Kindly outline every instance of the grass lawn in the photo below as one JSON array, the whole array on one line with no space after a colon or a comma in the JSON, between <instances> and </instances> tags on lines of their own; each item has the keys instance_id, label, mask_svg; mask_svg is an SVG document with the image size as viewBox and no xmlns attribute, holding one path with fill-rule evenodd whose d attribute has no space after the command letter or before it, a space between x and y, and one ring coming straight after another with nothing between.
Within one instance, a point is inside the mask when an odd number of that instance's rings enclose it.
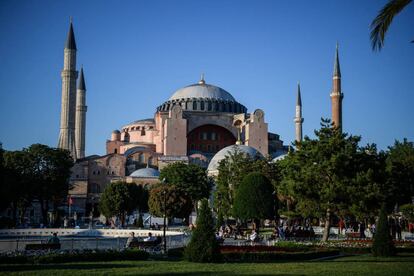
<instances>
[{"instance_id":1,"label":"grass lawn","mask_svg":"<svg viewBox=\"0 0 414 276\"><path fill-rule=\"evenodd\" d=\"M158 275L218 275L243 274L248 275L252 274L261 275L277 274L282 275L392 275L414 275L414 254L403 254L397 257L387 258L376 258L369 256L359 256L343 257L331 260L318 261L298 262L256 263L235 263L213 264L200 264L181 261L125 261L82 263L50 264L46 265L0 265L0 274L9 275L95 275L109 274L122 275L147 274Z\"/></svg>"}]
</instances>

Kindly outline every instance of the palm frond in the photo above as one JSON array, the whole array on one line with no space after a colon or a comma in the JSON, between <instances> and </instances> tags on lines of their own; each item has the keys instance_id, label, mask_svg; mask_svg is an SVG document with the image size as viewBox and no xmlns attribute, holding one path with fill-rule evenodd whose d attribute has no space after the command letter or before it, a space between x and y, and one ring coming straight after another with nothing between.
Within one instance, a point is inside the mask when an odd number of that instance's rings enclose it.
<instances>
[{"instance_id":1,"label":"palm frond","mask_svg":"<svg viewBox=\"0 0 414 276\"><path fill-rule=\"evenodd\" d=\"M390 0L380 11L376 18L372 21L371 26L371 32L370 37L373 50L381 50L384 45L385 35L394 17L406 7L412 0Z\"/></svg>"}]
</instances>

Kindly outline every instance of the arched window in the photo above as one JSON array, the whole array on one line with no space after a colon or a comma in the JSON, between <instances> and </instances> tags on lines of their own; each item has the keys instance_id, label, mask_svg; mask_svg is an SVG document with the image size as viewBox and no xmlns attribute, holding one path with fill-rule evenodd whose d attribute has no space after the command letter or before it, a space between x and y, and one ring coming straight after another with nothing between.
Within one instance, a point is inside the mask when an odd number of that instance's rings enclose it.
<instances>
[{"instance_id":1,"label":"arched window","mask_svg":"<svg viewBox=\"0 0 414 276\"><path fill-rule=\"evenodd\" d=\"M205 106L205 105L204 101L201 101L200 104L200 109L203 110L204 110Z\"/></svg>"},{"instance_id":2,"label":"arched window","mask_svg":"<svg viewBox=\"0 0 414 276\"><path fill-rule=\"evenodd\" d=\"M117 154L117 149L114 149L114 153Z\"/></svg>"},{"instance_id":3,"label":"arched window","mask_svg":"<svg viewBox=\"0 0 414 276\"><path fill-rule=\"evenodd\" d=\"M141 132L141 136L145 136L146 134L144 127L142 127Z\"/></svg>"},{"instance_id":4,"label":"arched window","mask_svg":"<svg viewBox=\"0 0 414 276\"><path fill-rule=\"evenodd\" d=\"M195 101L193 101L193 110L197 110L197 102Z\"/></svg>"},{"instance_id":5,"label":"arched window","mask_svg":"<svg viewBox=\"0 0 414 276\"><path fill-rule=\"evenodd\" d=\"M124 135L124 142L129 142L130 140L130 135L126 132Z\"/></svg>"},{"instance_id":6,"label":"arched window","mask_svg":"<svg viewBox=\"0 0 414 276\"><path fill-rule=\"evenodd\" d=\"M209 112L210 111L212 110L212 102L208 101L208 108L207 106Z\"/></svg>"}]
</instances>

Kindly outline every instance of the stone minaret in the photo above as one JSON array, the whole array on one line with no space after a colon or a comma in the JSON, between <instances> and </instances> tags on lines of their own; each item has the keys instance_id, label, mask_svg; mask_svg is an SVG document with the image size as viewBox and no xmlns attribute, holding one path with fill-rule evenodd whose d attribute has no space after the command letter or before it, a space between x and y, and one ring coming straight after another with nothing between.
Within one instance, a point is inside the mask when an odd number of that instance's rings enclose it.
<instances>
[{"instance_id":1,"label":"stone minaret","mask_svg":"<svg viewBox=\"0 0 414 276\"><path fill-rule=\"evenodd\" d=\"M76 81L78 73L76 70L76 51L77 51L73 29L72 20L71 22L64 50L64 66L61 73L62 83L61 115L60 130L58 148L69 150L71 152L71 156L76 160L75 135L75 121L76 99Z\"/></svg>"},{"instance_id":2,"label":"stone minaret","mask_svg":"<svg viewBox=\"0 0 414 276\"><path fill-rule=\"evenodd\" d=\"M296 139L296 142L301 142L302 140L302 123L304 122L304 118L302 118L302 105L301 98L300 85L298 82L297 95L296 108L296 112L294 120L295 124Z\"/></svg>"},{"instance_id":3,"label":"stone minaret","mask_svg":"<svg viewBox=\"0 0 414 276\"><path fill-rule=\"evenodd\" d=\"M339 60L338 49L338 43L336 47L336 52L334 65L333 80L333 86L331 94L330 94L332 106L332 121L334 125L340 129L342 129L342 104L343 94L341 90L341 76Z\"/></svg>"},{"instance_id":4,"label":"stone minaret","mask_svg":"<svg viewBox=\"0 0 414 276\"><path fill-rule=\"evenodd\" d=\"M85 105L86 99L86 89L83 71L83 68L81 68L76 97L76 110L75 133L76 156L80 159L85 157L85 145L86 123L86 118L87 106Z\"/></svg>"}]
</instances>

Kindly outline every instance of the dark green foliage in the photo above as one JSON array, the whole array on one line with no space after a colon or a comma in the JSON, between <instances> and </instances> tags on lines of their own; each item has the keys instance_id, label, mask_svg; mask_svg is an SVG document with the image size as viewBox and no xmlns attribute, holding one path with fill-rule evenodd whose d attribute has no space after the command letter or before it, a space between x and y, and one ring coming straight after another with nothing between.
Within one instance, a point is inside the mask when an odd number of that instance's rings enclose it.
<instances>
[{"instance_id":1,"label":"dark green foliage","mask_svg":"<svg viewBox=\"0 0 414 276\"><path fill-rule=\"evenodd\" d=\"M108 185L105 189L101 196L99 207L100 211L105 217L110 218L116 216L121 220L122 227L124 224L126 215L134 210L139 207L139 200L140 196L143 191L141 187L133 183L130 184L125 182L113 182Z\"/></svg>"},{"instance_id":2,"label":"dark green foliage","mask_svg":"<svg viewBox=\"0 0 414 276\"><path fill-rule=\"evenodd\" d=\"M244 179L236 191L236 196L234 200L233 211L234 216L243 220L252 219L266 219L273 218L274 214L274 201L273 188L269 180L262 173L249 173Z\"/></svg>"},{"instance_id":3,"label":"dark green foliage","mask_svg":"<svg viewBox=\"0 0 414 276\"><path fill-rule=\"evenodd\" d=\"M414 222L414 204L406 204L401 206L400 205L400 210L406 219L410 222Z\"/></svg>"},{"instance_id":4,"label":"dark green foliage","mask_svg":"<svg viewBox=\"0 0 414 276\"><path fill-rule=\"evenodd\" d=\"M179 189L174 185L166 184L159 184L152 187L149 193L149 198L148 202L149 208L149 212L153 215L160 217L164 216L165 211L164 206L166 209L166 213L167 217L186 218L191 214L193 208L193 204L190 197L184 192ZM166 204L164 201L166 198Z\"/></svg>"},{"instance_id":5,"label":"dark green foliage","mask_svg":"<svg viewBox=\"0 0 414 276\"><path fill-rule=\"evenodd\" d=\"M379 219L378 221L376 235L375 233L372 249L373 256L386 257L395 255L396 250L392 240L392 238L389 232L389 228L386 207L385 203L381 208Z\"/></svg>"},{"instance_id":6,"label":"dark green foliage","mask_svg":"<svg viewBox=\"0 0 414 276\"><path fill-rule=\"evenodd\" d=\"M183 191L190 197L193 202L195 202L204 198L208 198L212 187L212 182L207 176L206 170L197 165L193 164L187 164L180 162L176 162L168 165L161 170L159 179L161 180L165 179L168 185L175 185L177 189Z\"/></svg>"},{"instance_id":7,"label":"dark green foliage","mask_svg":"<svg viewBox=\"0 0 414 276\"><path fill-rule=\"evenodd\" d=\"M1 188L1 195L0 198L2 206L0 207L11 206L14 215L18 209L23 217L27 207L36 199L40 204L43 222L46 226L47 222L47 214L50 203L56 215L57 208L66 197L70 188L69 179L73 162L68 151L49 147L45 145L37 144L33 144L29 148L18 151L7 151L3 153L4 163L4 183ZM7 195L4 199L1 197ZM23 220L21 216L19 221Z\"/></svg>"},{"instance_id":8,"label":"dark green foliage","mask_svg":"<svg viewBox=\"0 0 414 276\"><path fill-rule=\"evenodd\" d=\"M388 202L388 206L393 206L396 204L400 205L408 203L411 203L411 199L414 194L414 142L409 142L404 138L403 142L395 141L394 145L389 148L388 154L386 162L388 175L389 175L387 185L388 189L386 192Z\"/></svg>"},{"instance_id":9,"label":"dark green foliage","mask_svg":"<svg viewBox=\"0 0 414 276\"><path fill-rule=\"evenodd\" d=\"M375 19L371 22L371 32L370 37L373 50L381 50L384 45L385 36L392 21L394 17L402 11L412 0L389 0L379 12Z\"/></svg>"},{"instance_id":10,"label":"dark green foliage","mask_svg":"<svg viewBox=\"0 0 414 276\"><path fill-rule=\"evenodd\" d=\"M142 214L139 214L137 221L137 225L135 225L139 228L143 228L144 227Z\"/></svg>"},{"instance_id":11,"label":"dark green foliage","mask_svg":"<svg viewBox=\"0 0 414 276\"><path fill-rule=\"evenodd\" d=\"M269 159L262 159L258 157L251 157L240 151L236 148L234 152L221 161L218 168L219 173L216 182L216 190L214 194L214 207L217 213L222 213L224 217L230 217L234 200L235 198L236 192L244 177L250 173L255 172L260 172L266 176L271 181L273 186L276 188L280 180L280 171L278 165L273 162Z\"/></svg>"},{"instance_id":12,"label":"dark green foliage","mask_svg":"<svg viewBox=\"0 0 414 276\"><path fill-rule=\"evenodd\" d=\"M219 229L223 224L224 226L224 220L223 215L221 211L219 211L216 222L216 227L214 228Z\"/></svg>"},{"instance_id":13,"label":"dark green foliage","mask_svg":"<svg viewBox=\"0 0 414 276\"><path fill-rule=\"evenodd\" d=\"M185 256L187 260L194 262L212 262L219 261L221 257L218 244L215 237L214 223L211 211L207 200L203 199L201 202L201 207L199 208L198 215L196 223L196 227L193 231L190 243L187 246L185 250Z\"/></svg>"}]
</instances>

